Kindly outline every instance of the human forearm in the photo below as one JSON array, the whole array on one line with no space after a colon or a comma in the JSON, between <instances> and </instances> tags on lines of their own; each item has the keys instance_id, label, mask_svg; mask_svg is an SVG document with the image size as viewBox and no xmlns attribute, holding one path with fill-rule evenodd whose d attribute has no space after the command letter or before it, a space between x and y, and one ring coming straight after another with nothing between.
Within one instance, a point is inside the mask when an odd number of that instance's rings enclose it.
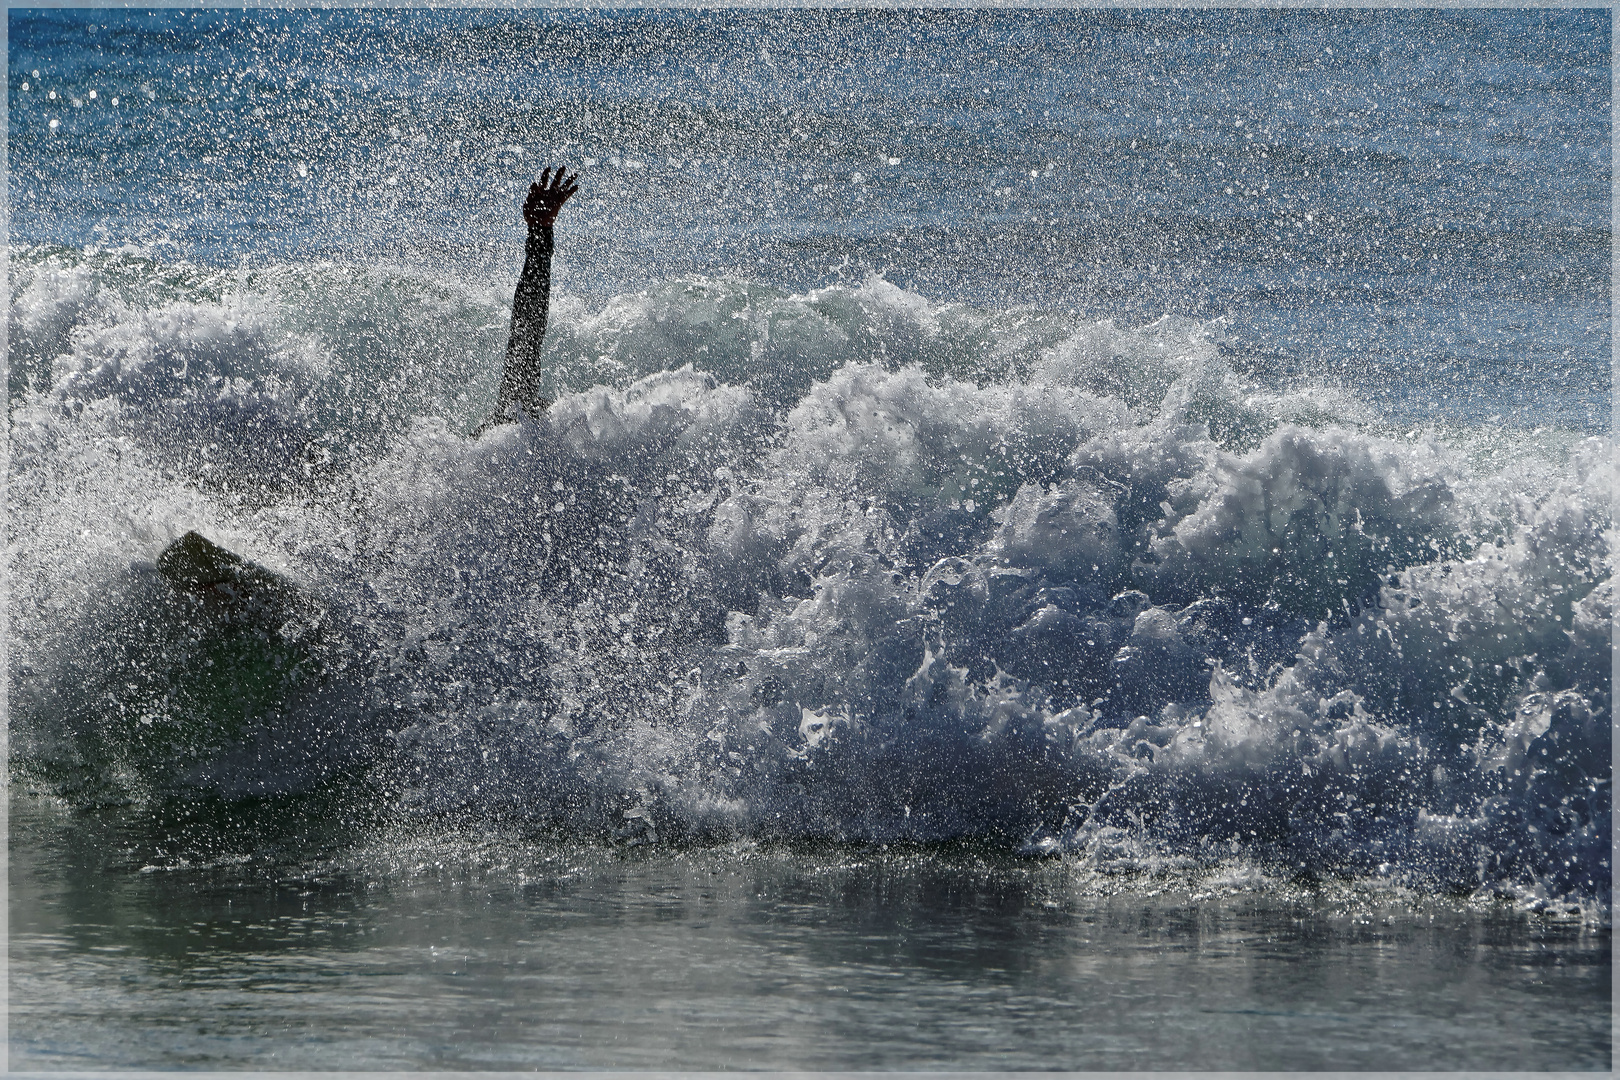
<instances>
[{"instance_id":1,"label":"human forearm","mask_svg":"<svg viewBox=\"0 0 1620 1080\"><path fill-rule=\"evenodd\" d=\"M577 177L560 168L547 168L530 188L522 210L528 230L524 265L514 297L508 343L496 410L475 430L476 435L495 425L511 422L522 412L536 418L551 404L541 396L541 353L548 322L552 259L554 247L553 225L563 204L578 190Z\"/></svg>"},{"instance_id":2,"label":"human forearm","mask_svg":"<svg viewBox=\"0 0 1620 1080\"><path fill-rule=\"evenodd\" d=\"M540 357L548 321L551 268L554 246L553 227L547 224L531 227L527 241L524 267L514 296L510 331L500 395L500 405L517 404L535 415L548 404L540 395L541 368Z\"/></svg>"}]
</instances>

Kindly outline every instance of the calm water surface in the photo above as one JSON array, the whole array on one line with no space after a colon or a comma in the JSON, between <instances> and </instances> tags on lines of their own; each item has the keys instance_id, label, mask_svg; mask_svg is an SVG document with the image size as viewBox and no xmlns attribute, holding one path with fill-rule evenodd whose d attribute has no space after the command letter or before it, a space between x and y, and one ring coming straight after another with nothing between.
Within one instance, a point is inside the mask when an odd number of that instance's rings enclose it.
<instances>
[{"instance_id":1,"label":"calm water surface","mask_svg":"<svg viewBox=\"0 0 1620 1080\"><path fill-rule=\"evenodd\" d=\"M1610 1061L1610 934L1571 923L1347 892L1282 890L1242 880L1101 896L1071 864L960 850L713 850L647 854L469 834L371 844L318 863L276 865L277 840L236 854L229 865L176 867L199 854L191 829L166 832L24 802L12 810L11 1067L537 1068L1494 1069L1606 1069Z\"/></svg>"}]
</instances>

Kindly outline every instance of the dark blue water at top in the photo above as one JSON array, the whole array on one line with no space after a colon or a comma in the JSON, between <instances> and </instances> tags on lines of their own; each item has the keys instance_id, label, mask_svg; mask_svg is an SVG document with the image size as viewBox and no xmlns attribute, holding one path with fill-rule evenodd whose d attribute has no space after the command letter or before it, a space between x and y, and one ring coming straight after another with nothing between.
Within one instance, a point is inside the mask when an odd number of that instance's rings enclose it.
<instances>
[{"instance_id":1,"label":"dark blue water at top","mask_svg":"<svg viewBox=\"0 0 1620 1080\"><path fill-rule=\"evenodd\" d=\"M137 244L163 256L221 265L318 257L436 267L455 275L509 278L517 246L514 204L528 176L554 160L581 166L584 189L564 228L560 288L598 298L683 273L736 276L799 289L876 272L925 296L1147 321L1168 313L1223 320L1229 355L1265 376L1327 378L1373 388L1395 414L1606 430L1609 407L1609 20L1602 12L396 12L139 12L14 10L10 16L10 182L12 243Z\"/></svg>"}]
</instances>

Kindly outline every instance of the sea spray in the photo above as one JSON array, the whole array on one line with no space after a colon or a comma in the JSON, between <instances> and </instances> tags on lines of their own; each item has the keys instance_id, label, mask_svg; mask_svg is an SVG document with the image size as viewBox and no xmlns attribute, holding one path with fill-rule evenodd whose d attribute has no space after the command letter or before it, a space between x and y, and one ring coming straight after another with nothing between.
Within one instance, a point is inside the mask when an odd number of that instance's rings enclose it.
<instances>
[{"instance_id":1,"label":"sea spray","mask_svg":"<svg viewBox=\"0 0 1620 1080\"><path fill-rule=\"evenodd\" d=\"M119 254L23 248L14 254L11 497L14 765L27 777L83 802L288 792L363 779L407 814L513 818L638 843L769 836L868 841L985 837L1018 850L1073 853L1115 869L1244 857L1286 875L1380 875L1425 889L1492 888L1608 902L1612 447L1570 435L1557 453L1482 430L1389 430L1348 390L1256 382L1228 360L1219 325L1167 318L1137 328L1036 311L935 304L879 278L797 294L730 280L682 280L597 305L562 302L552 348L558 400L545 418L466 438L492 383L497 301L420 275L285 265L234 276ZM309 614L254 628L255 652L213 615L190 609L157 567L163 549L191 528L294 583Z\"/></svg>"}]
</instances>

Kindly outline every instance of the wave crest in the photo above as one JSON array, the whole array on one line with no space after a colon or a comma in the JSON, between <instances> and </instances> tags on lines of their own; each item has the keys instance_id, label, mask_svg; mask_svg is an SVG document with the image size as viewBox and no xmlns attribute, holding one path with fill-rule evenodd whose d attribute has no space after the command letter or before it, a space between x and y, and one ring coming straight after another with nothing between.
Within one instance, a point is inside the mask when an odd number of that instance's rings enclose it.
<instances>
[{"instance_id":1,"label":"wave crest","mask_svg":"<svg viewBox=\"0 0 1620 1080\"><path fill-rule=\"evenodd\" d=\"M339 761L422 812L509 815L643 840L742 834L872 840L983 835L1126 867L1161 858L1214 861L1238 850L1292 874L1383 874L1421 885L1608 897L1611 570L1613 447L1588 439L1551 461L1533 445L1494 465L1462 433L1398 438L1341 390L1256 385L1223 361L1216 327L1171 319L1134 329L1034 313L939 306L878 280L793 296L744 282L677 282L591 310L560 303L553 353L563 386L546 418L462 437L480 408L479 383L439 373L415 391L387 319L446 323L438 349L485 339L499 308L427 282L405 290L349 274L351 306L312 320L305 299L345 271L283 268L225 290L150 263L172 293L145 304L116 290L128 262L23 260L11 321L25 354L50 357L50 381L12 387L13 679L20 767L81 798L136 797L200 786L235 794L330 782ZM297 582L314 615L250 630L173 598L153 567L165 543L194 527ZM228 725L207 686L249 687L244 670L279 656L304 675L240 693Z\"/></svg>"}]
</instances>

